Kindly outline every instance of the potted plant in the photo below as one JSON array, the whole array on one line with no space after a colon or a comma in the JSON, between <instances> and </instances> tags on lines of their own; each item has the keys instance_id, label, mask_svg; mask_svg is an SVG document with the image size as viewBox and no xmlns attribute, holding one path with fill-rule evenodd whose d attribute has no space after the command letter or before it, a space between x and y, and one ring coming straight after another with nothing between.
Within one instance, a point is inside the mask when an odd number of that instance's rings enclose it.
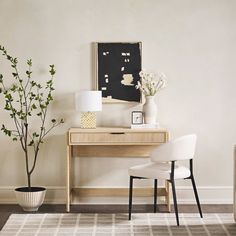
<instances>
[{"instance_id":1,"label":"potted plant","mask_svg":"<svg viewBox=\"0 0 236 236\"><path fill-rule=\"evenodd\" d=\"M13 70L12 74L14 81L10 86L6 86L6 82L4 77L0 72L0 91L3 95L5 106L4 108L8 113L14 124L14 128L7 128L3 123L1 130L14 141L18 141L24 154L27 179L27 186L18 188L15 189L16 196L18 203L22 206L25 211L37 211L43 202L46 189L42 187L32 187L31 178L38 159L40 147L48 133L65 121L61 120L52 119L49 126L47 126L47 118L48 108L53 99L52 93L54 89L53 86L53 78L56 72L54 65L50 65L49 73L51 78L43 85L39 82L32 79L32 59L27 60L28 69L26 71L24 78L19 74L18 67L18 59L10 56L5 48L0 45L0 51L4 57L8 60ZM32 119L36 118L39 118L40 125L36 126Z\"/></svg>"}]
</instances>

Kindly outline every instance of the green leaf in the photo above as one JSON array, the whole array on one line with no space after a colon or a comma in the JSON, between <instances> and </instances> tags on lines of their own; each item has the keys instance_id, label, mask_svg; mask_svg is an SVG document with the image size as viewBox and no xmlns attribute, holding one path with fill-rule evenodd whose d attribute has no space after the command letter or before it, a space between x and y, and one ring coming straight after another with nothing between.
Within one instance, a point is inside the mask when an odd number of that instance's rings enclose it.
<instances>
[{"instance_id":1,"label":"green leaf","mask_svg":"<svg viewBox=\"0 0 236 236\"><path fill-rule=\"evenodd\" d=\"M2 124L1 130L5 130L5 126L6 125Z\"/></svg>"},{"instance_id":2,"label":"green leaf","mask_svg":"<svg viewBox=\"0 0 236 236\"><path fill-rule=\"evenodd\" d=\"M33 146L34 142L34 140L31 140L29 144L27 145L29 146Z\"/></svg>"},{"instance_id":3,"label":"green leaf","mask_svg":"<svg viewBox=\"0 0 236 236\"><path fill-rule=\"evenodd\" d=\"M3 132L8 136L11 137L12 132L9 130L5 128L2 128Z\"/></svg>"},{"instance_id":4,"label":"green leaf","mask_svg":"<svg viewBox=\"0 0 236 236\"><path fill-rule=\"evenodd\" d=\"M22 112L23 111L20 111L16 113L18 115L16 116L21 116Z\"/></svg>"},{"instance_id":5,"label":"green leaf","mask_svg":"<svg viewBox=\"0 0 236 236\"><path fill-rule=\"evenodd\" d=\"M34 97L36 96L36 93L35 95L32 91L31 94L31 96Z\"/></svg>"},{"instance_id":6,"label":"green leaf","mask_svg":"<svg viewBox=\"0 0 236 236\"><path fill-rule=\"evenodd\" d=\"M36 84L36 82L35 81L31 81L31 85L33 88Z\"/></svg>"},{"instance_id":7,"label":"green leaf","mask_svg":"<svg viewBox=\"0 0 236 236\"><path fill-rule=\"evenodd\" d=\"M13 92L15 92L17 88L17 85L13 84L10 90Z\"/></svg>"},{"instance_id":8,"label":"green leaf","mask_svg":"<svg viewBox=\"0 0 236 236\"><path fill-rule=\"evenodd\" d=\"M28 77L30 77L32 73L32 72L27 70L26 73Z\"/></svg>"},{"instance_id":9,"label":"green leaf","mask_svg":"<svg viewBox=\"0 0 236 236\"><path fill-rule=\"evenodd\" d=\"M9 105L7 105L9 104L5 105L4 109L8 111L11 110Z\"/></svg>"},{"instance_id":10,"label":"green leaf","mask_svg":"<svg viewBox=\"0 0 236 236\"><path fill-rule=\"evenodd\" d=\"M37 109L37 106L34 104L32 104L32 109Z\"/></svg>"},{"instance_id":11,"label":"green leaf","mask_svg":"<svg viewBox=\"0 0 236 236\"><path fill-rule=\"evenodd\" d=\"M28 59L30 60L27 60L27 64L30 66L32 66L32 59Z\"/></svg>"},{"instance_id":12,"label":"green leaf","mask_svg":"<svg viewBox=\"0 0 236 236\"><path fill-rule=\"evenodd\" d=\"M48 65L50 66L50 70L49 71L52 76L56 73L56 70L54 69L54 65Z\"/></svg>"},{"instance_id":13,"label":"green leaf","mask_svg":"<svg viewBox=\"0 0 236 236\"><path fill-rule=\"evenodd\" d=\"M56 123L56 119L52 119L51 121L52 123Z\"/></svg>"}]
</instances>

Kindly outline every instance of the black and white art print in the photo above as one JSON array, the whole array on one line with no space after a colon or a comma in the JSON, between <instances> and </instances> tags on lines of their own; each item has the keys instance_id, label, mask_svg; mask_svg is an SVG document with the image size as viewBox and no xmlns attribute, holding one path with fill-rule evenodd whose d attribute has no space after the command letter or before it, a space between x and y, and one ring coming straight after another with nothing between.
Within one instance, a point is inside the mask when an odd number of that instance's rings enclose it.
<instances>
[{"instance_id":1,"label":"black and white art print","mask_svg":"<svg viewBox=\"0 0 236 236\"><path fill-rule=\"evenodd\" d=\"M97 89L102 91L103 103L113 103L136 102L140 102L141 98L140 91L135 88L135 87L140 79L139 73L141 70L141 42L137 42L133 43L95 43L96 57L96 83Z\"/></svg>"}]
</instances>

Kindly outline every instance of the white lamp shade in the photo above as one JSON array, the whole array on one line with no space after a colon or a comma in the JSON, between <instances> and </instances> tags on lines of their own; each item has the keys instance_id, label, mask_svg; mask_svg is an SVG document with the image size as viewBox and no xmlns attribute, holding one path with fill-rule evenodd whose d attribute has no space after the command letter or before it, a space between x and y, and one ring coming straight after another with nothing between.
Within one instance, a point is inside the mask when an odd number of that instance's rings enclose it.
<instances>
[{"instance_id":1,"label":"white lamp shade","mask_svg":"<svg viewBox=\"0 0 236 236\"><path fill-rule=\"evenodd\" d=\"M83 112L88 112L101 111L102 109L102 95L101 91L80 91L75 94L75 102L76 110Z\"/></svg>"}]
</instances>

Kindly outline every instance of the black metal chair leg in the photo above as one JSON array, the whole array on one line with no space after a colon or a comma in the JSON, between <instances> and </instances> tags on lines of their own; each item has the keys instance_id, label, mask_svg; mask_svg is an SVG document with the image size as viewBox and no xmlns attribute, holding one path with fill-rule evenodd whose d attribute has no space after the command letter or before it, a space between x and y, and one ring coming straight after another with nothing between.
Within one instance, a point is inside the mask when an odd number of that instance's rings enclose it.
<instances>
[{"instance_id":1,"label":"black metal chair leg","mask_svg":"<svg viewBox=\"0 0 236 236\"><path fill-rule=\"evenodd\" d=\"M129 193L129 220L131 220L131 216L132 206L132 201L133 187L133 176L130 176L130 180Z\"/></svg>"},{"instance_id":2,"label":"black metal chair leg","mask_svg":"<svg viewBox=\"0 0 236 236\"><path fill-rule=\"evenodd\" d=\"M195 196L195 197L197 204L199 212L201 218L203 218L202 213L201 207L198 195L196 186L195 181L193 175L190 177L192 184L193 188Z\"/></svg>"},{"instance_id":3,"label":"black metal chair leg","mask_svg":"<svg viewBox=\"0 0 236 236\"><path fill-rule=\"evenodd\" d=\"M192 183L193 188L195 197L197 204L201 219L202 218L203 218L202 214L201 207L198 195L196 186L195 181L193 175L193 159L190 159L190 170L191 174L189 178L188 179L190 178Z\"/></svg>"},{"instance_id":4,"label":"black metal chair leg","mask_svg":"<svg viewBox=\"0 0 236 236\"><path fill-rule=\"evenodd\" d=\"M175 214L176 216L177 226L179 226L179 221L178 210L177 203L176 192L174 179L172 180L171 181L172 188L173 198L174 204Z\"/></svg>"},{"instance_id":5,"label":"black metal chair leg","mask_svg":"<svg viewBox=\"0 0 236 236\"><path fill-rule=\"evenodd\" d=\"M156 213L157 199L157 179L154 179L154 213Z\"/></svg>"}]
</instances>

